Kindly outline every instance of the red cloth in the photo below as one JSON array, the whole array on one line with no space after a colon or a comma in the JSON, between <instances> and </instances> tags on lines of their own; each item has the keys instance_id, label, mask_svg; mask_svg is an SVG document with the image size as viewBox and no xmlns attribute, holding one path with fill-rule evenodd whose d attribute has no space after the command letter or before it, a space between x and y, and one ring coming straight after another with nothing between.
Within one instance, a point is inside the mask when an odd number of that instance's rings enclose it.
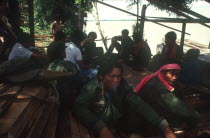
<instances>
[{"instance_id":1,"label":"red cloth","mask_svg":"<svg viewBox=\"0 0 210 138\"><path fill-rule=\"evenodd\" d=\"M176 59L177 57L177 52L178 46L175 42L172 46L172 48L170 54L171 55L168 55L170 59ZM165 46L164 51L164 52L166 55L169 51L169 47Z\"/></svg>"},{"instance_id":2,"label":"red cloth","mask_svg":"<svg viewBox=\"0 0 210 138\"><path fill-rule=\"evenodd\" d=\"M162 66L158 71L143 78L141 81L134 90L134 91L138 93L147 82L151 79L156 76L158 76L158 77L163 84L171 91L172 91L175 89L165 81L164 78L161 73L162 70L175 69L176 69L180 70L180 66L177 64L168 64L163 66Z\"/></svg>"}]
</instances>

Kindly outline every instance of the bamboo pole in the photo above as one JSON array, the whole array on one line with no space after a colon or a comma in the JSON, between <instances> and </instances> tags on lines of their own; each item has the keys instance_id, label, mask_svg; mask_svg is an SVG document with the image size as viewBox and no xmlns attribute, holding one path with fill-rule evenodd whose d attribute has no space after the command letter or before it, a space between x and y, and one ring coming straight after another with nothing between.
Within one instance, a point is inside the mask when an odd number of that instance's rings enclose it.
<instances>
[{"instance_id":1,"label":"bamboo pole","mask_svg":"<svg viewBox=\"0 0 210 138\"><path fill-rule=\"evenodd\" d=\"M98 29L99 31L103 42L106 50L108 50L107 44L105 38L101 29L101 27L99 17L97 5L97 2L94 1L93 4L96 10L96 17L92 12L92 14L96 20L97 21Z\"/></svg>"}]
</instances>

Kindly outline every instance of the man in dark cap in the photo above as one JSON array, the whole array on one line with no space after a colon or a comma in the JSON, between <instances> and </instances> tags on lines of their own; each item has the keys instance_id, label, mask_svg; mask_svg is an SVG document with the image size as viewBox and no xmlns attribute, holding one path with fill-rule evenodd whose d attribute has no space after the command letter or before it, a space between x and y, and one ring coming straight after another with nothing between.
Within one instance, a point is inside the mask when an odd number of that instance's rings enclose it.
<instances>
[{"instance_id":1,"label":"man in dark cap","mask_svg":"<svg viewBox=\"0 0 210 138\"><path fill-rule=\"evenodd\" d=\"M97 37L97 34L95 32L91 32L88 34L88 38L86 39L84 44L81 48L81 50L84 62L87 64L91 64L95 62L92 62L95 60L98 55L97 52L96 43L94 42Z\"/></svg>"},{"instance_id":2,"label":"man in dark cap","mask_svg":"<svg viewBox=\"0 0 210 138\"><path fill-rule=\"evenodd\" d=\"M121 36L117 36L113 37L114 41L116 40L117 41L121 41L121 46L116 47L117 50L120 55L125 62L127 62L129 59L129 55L131 55L133 51L134 46L134 42L133 41L129 36L129 31L127 29L123 29L121 33L122 34Z\"/></svg>"}]
</instances>

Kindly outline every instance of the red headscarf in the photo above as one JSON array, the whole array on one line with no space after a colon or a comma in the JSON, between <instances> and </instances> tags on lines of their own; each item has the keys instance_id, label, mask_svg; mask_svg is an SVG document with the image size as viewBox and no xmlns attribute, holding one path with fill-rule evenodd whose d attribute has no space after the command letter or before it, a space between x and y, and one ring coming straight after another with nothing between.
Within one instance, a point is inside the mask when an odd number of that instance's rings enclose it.
<instances>
[{"instance_id":1,"label":"red headscarf","mask_svg":"<svg viewBox=\"0 0 210 138\"><path fill-rule=\"evenodd\" d=\"M164 78L161 73L162 70L175 69L176 69L180 70L180 66L177 64L168 64L163 66L158 70L158 71L143 78L141 81L134 90L134 91L138 93L147 82L151 79L156 76L158 76L158 77L163 84L168 88L168 90L172 91L175 89L165 81Z\"/></svg>"}]
</instances>

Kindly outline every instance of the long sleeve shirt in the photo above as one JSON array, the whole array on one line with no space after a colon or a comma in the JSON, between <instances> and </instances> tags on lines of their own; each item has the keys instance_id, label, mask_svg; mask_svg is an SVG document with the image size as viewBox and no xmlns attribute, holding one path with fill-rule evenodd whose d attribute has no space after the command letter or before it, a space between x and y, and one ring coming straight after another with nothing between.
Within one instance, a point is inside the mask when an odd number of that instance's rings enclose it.
<instances>
[{"instance_id":1,"label":"long sleeve shirt","mask_svg":"<svg viewBox=\"0 0 210 138\"><path fill-rule=\"evenodd\" d=\"M181 124L182 122L186 122L191 125L195 124L200 118L199 114L178 98L175 96L174 92L169 91L161 82L158 78L159 77L155 77L149 81L141 90L139 93L140 97L146 102L158 113L166 119L170 124L172 123L171 121L175 122L176 124Z\"/></svg>"},{"instance_id":2,"label":"long sleeve shirt","mask_svg":"<svg viewBox=\"0 0 210 138\"><path fill-rule=\"evenodd\" d=\"M148 121L152 124L162 129L163 130L168 126L167 122L155 112L151 108L151 107L142 100L139 96L132 92L133 91L131 87L123 80L120 84L116 91L106 92L105 91L103 95L102 88L102 83L96 79L94 79L85 86L82 89L80 94L76 100L73 112L78 119L80 121L85 125L90 128L100 131L104 126L108 126L109 123L121 118L123 116L124 110L128 110L132 112L137 112L137 114L142 115Z\"/></svg>"}]
</instances>

